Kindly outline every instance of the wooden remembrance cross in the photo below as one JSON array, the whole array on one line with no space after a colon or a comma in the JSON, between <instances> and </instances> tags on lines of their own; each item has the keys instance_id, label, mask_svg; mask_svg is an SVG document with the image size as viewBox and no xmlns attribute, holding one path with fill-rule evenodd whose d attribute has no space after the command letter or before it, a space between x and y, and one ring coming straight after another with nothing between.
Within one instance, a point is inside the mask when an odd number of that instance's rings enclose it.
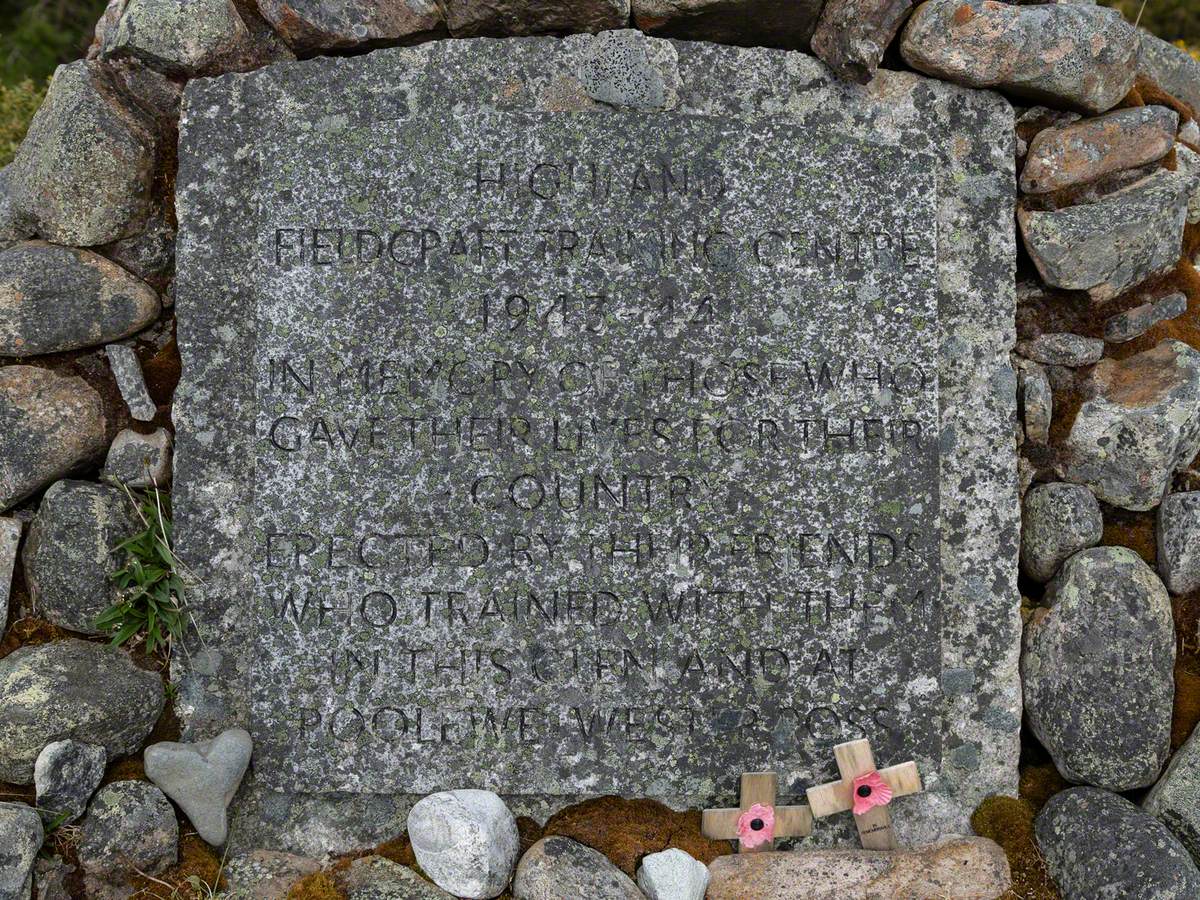
<instances>
[{"instance_id":1,"label":"wooden remembrance cross","mask_svg":"<svg viewBox=\"0 0 1200 900\"><path fill-rule=\"evenodd\" d=\"M740 852L758 852L774 849L774 839L805 836L811 833L813 817L807 805L775 807L779 776L772 772L743 773L740 785L739 808L714 809L704 810L702 814L701 829L705 836L714 839L738 839ZM739 820L756 804L769 808L774 818L774 823L770 838L755 845L747 845L739 833ZM765 826L761 819L753 818L746 823L750 830L757 831Z\"/></svg>"},{"instance_id":2,"label":"wooden remembrance cross","mask_svg":"<svg viewBox=\"0 0 1200 900\"><path fill-rule=\"evenodd\" d=\"M898 847L892 827L888 804L891 798L919 792L923 789L916 764L910 761L877 771L868 739L860 739L836 745L834 751L841 780L809 789L807 795L812 815L818 818L854 809L856 791L861 801L866 801L884 785L891 793L885 800L854 816L863 848L879 850L894 850ZM869 777L873 774L878 775L876 780ZM875 781L873 785L863 781Z\"/></svg>"}]
</instances>

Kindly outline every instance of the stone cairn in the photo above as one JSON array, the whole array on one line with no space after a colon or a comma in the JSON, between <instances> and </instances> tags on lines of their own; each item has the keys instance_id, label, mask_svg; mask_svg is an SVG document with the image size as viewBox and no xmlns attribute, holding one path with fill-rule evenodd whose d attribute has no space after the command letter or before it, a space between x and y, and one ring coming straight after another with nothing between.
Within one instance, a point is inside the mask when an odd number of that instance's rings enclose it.
<instances>
[{"instance_id":1,"label":"stone cairn","mask_svg":"<svg viewBox=\"0 0 1200 900\"><path fill-rule=\"evenodd\" d=\"M250 70L299 57L354 53L451 37L587 33L633 28L651 35L813 53L829 66L829 77L869 85L879 64L1006 95L1016 106L1014 208L1022 244L1013 358L1018 396L1025 640L1021 665L1029 749L1020 798L991 798L975 814L975 829L1004 845L1017 897L1200 897L1200 737L1189 737L1200 713L1200 258L1200 62L1087 1L1021 5L985 0L757 0L288 0L110 0L86 59L60 67L14 161L0 177L0 659L0 898L201 896L200 880L239 897L388 897L645 898L866 896L884 896L942 872L945 896L997 897L1010 887L1009 866L996 852L951 842L877 862L826 853L747 873L715 861L733 847L699 837L698 818L650 802L605 798L563 810L543 825L515 817L495 793L468 789L431 794L411 808L407 834L368 853L318 860L262 848L235 832L223 861L210 850L230 837L227 811L251 757L250 735L235 729L202 744L172 744L168 692L151 656L98 642L95 618L114 601L111 548L138 528L120 484L166 488L171 481L171 400L180 365L173 337L174 151L182 88L189 79Z\"/></svg>"}]
</instances>

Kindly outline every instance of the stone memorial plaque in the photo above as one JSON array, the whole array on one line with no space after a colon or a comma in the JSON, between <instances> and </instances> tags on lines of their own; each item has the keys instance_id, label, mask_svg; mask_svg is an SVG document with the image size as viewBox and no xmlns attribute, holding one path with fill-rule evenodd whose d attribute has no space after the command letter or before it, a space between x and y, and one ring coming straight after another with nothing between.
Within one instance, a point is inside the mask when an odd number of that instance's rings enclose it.
<instances>
[{"instance_id":1,"label":"stone memorial plaque","mask_svg":"<svg viewBox=\"0 0 1200 900\"><path fill-rule=\"evenodd\" d=\"M962 722L988 716L1012 753L1016 622L1002 613L972 647L947 647L968 606L990 615L1012 601L1016 487L960 457L972 442L1009 442L1012 383L1000 314L1011 309L1011 223L986 193L1011 177L1011 160L994 148L1012 112L998 99L904 77L897 113L875 98L841 120L829 110L747 111L721 93L748 51L653 41L637 77L660 77L661 108L620 108L594 102L581 75L596 48L585 35L565 41L452 42L340 61L315 61L189 84L181 138L179 312L184 367L177 480L180 547L203 583L194 605L198 637L180 676L189 729L200 735L237 720L254 733L257 784L276 792L402 794L470 784L510 794L715 797L740 769L778 770L793 791L828 773L832 744L867 735L882 759L916 757L935 791L939 773L991 753ZM932 128L956 104L970 134L948 142ZM967 678L987 711L954 708ZM810 59L776 52L764 57L783 72ZM969 228L1000 246L960 247ZM976 208L963 206L970 167Z\"/></svg>"}]
</instances>

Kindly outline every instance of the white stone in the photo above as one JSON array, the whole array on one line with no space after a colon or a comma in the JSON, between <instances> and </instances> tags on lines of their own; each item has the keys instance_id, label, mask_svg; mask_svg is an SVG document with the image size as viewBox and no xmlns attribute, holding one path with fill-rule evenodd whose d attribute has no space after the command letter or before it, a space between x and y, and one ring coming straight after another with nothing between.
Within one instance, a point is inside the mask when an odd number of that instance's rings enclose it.
<instances>
[{"instance_id":1,"label":"white stone","mask_svg":"<svg viewBox=\"0 0 1200 900\"><path fill-rule=\"evenodd\" d=\"M147 777L180 806L202 839L215 847L224 844L228 834L227 809L249 764L253 747L251 736L244 729L234 728L223 732L215 738L191 744L171 742L161 742L146 748L143 757Z\"/></svg>"},{"instance_id":2,"label":"white stone","mask_svg":"<svg viewBox=\"0 0 1200 900\"><path fill-rule=\"evenodd\" d=\"M440 792L428 796L417 803L410 812L407 821L408 833L419 866L435 884L452 894L473 900L496 897L507 887L517 860L519 839L515 818L499 796L490 791L466 789Z\"/></svg>"},{"instance_id":3,"label":"white stone","mask_svg":"<svg viewBox=\"0 0 1200 900\"><path fill-rule=\"evenodd\" d=\"M637 883L650 900L703 900L710 877L708 868L684 851L675 847L644 857L637 873Z\"/></svg>"}]
</instances>

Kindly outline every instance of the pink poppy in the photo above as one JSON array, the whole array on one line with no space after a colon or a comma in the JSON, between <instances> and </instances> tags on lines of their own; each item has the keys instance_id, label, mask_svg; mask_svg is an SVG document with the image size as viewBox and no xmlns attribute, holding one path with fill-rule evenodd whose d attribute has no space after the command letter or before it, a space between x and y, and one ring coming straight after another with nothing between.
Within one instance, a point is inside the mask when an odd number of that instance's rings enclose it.
<instances>
[{"instance_id":1,"label":"pink poppy","mask_svg":"<svg viewBox=\"0 0 1200 900\"><path fill-rule=\"evenodd\" d=\"M873 771L855 778L852 785L853 801L853 815L861 815L876 807L887 805L891 801L893 794L892 790L877 772Z\"/></svg>"},{"instance_id":2,"label":"pink poppy","mask_svg":"<svg viewBox=\"0 0 1200 900\"><path fill-rule=\"evenodd\" d=\"M748 849L752 849L772 840L774 836L775 816L773 807L756 803L741 814L737 822L736 830L741 845Z\"/></svg>"}]
</instances>

